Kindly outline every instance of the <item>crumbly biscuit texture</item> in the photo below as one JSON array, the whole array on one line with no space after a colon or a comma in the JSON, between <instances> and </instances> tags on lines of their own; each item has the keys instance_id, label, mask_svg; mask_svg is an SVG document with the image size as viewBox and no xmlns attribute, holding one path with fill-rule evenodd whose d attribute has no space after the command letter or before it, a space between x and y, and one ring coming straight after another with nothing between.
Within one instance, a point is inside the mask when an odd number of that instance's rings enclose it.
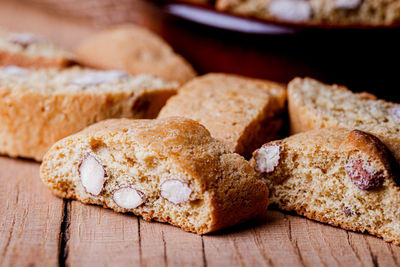
<instances>
[{"instance_id":1,"label":"crumbly biscuit texture","mask_svg":"<svg viewBox=\"0 0 400 267\"><path fill-rule=\"evenodd\" d=\"M377 137L358 130L351 130L340 128L326 128L297 134L280 141L270 142L255 152L251 163L259 173L261 178L268 186L270 190L270 204L277 204L279 208L290 211L294 211L311 219L341 227L345 229L369 233L380 237L389 242L400 245L400 189L397 179L399 178L398 165L383 144ZM263 147L276 147L279 153L269 151L263 150ZM264 166L271 166L267 170Z\"/></svg>"},{"instance_id":2,"label":"crumbly biscuit texture","mask_svg":"<svg viewBox=\"0 0 400 267\"><path fill-rule=\"evenodd\" d=\"M119 69L124 70L132 74L152 74L168 81L175 81L181 84L193 78L196 74L191 65L182 57L174 52L168 44L158 36L147 30L138 26L132 25L118 25L95 34L89 37L77 46L76 52L80 61L85 64L92 67L104 69Z\"/></svg>"},{"instance_id":3,"label":"crumbly biscuit texture","mask_svg":"<svg viewBox=\"0 0 400 267\"><path fill-rule=\"evenodd\" d=\"M204 125L211 133L216 138L224 142L231 151L247 156L251 154L254 150L264 143L277 138L281 125L286 102L286 91L281 85L264 80L252 79L230 74L222 74L212 73L196 78L189 82L179 89L178 94L171 98L160 112L159 118L171 116L184 116L197 121Z\"/></svg>"},{"instance_id":4,"label":"crumbly biscuit texture","mask_svg":"<svg viewBox=\"0 0 400 267\"><path fill-rule=\"evenodd\" d=\"M268 20L289 23L307 25L344 26L388 26L400 24L400 2L396 0L217 0L216 6L218 10L229 11L236 14L255 17Z\"/></svg>"},{"instance_id":5,"label":"crumbly biscuit texture","mask_svg":"<svg viewBox=\"0 0 400 267\"><path fill-rule=\"evenodd\" d=\"M246 160L237 154L229 153L224 145L210 136L209 132L201 125L194 121L177 117L157 120L142 120L114 119L103 121L89 127L81 132L57 142L46 155L41 166L41 177L53 192L60 197L77 199L84 203L101 205L119 212L131 212L146 219L169 223L180 227L185 230L201 234L208 233L237 223L263 213L267 206L267 189L264 183L259 180L254 170Z\"/></svg>"},{"instance_id":6,"label":"crumbly biscuit texture","mask_svg":"<svg viewBox=\"0 0 400 267\"><path fill-rule=\"evenodd\" d=\"M125 72L112 70L108 71L99 71L75 67L62 70L56 69L43 69L37 70L27 69L15 66L0 67L0 153L15 157L21 157L32 158L40 161L47 150L57 141L69 135L73 134L98 121L110 118L154 118L170 96L176 93L177 84L167 82L149 75L142 75L132 76Z\"/></svg>"},{"instance_id":7,"label":"crumbly biscuit texture","mask_svg":"<svg viewBox=\"0 0 400 267\"><path fill-rule=\"evenodd\" d=\"M61 68L69 66L75 62L75 56L71 53L61 48L52 43L44 37L30 33L24 33L9 32L0 29L0 66L17 65L15 66L30 68Z\"/></svg>"},{"instance_id":8,"label":"crumbly biscuit texture","mask_svg":"<svg viewBox=\"0 0 400 267\"><path fill-rule=\"evenodd\" d=\"M376 97L367 93L354 93L342 86L333 85L331 86L309 78L296 78L288 84L288 102L290 121L290 128L292 133L296 133L313 129L329 127L339 127L351 129L357 129L374 134L386 145L400 164L400 115L399 117L400 104L392 103L376 99Z\"/></svg>"}]
</instances>

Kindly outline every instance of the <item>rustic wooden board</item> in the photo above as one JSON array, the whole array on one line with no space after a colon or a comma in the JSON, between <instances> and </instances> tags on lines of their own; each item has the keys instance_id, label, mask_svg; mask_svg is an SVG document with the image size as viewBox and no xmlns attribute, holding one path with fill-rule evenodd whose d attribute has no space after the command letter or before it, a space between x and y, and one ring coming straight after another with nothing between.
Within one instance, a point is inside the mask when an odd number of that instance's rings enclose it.
<instances>
[{"instance_id":1,"label":"rustic wooden board","mask_svg":"<svg viewBox=\"0 0 400 267\"><path fill-rule=\"evenodd\" d=\"M39 176L39 164L27 161L17 160L0 157L0 249L0 263L4 266L23 266L38 265L36 266L56 265L58 261L59 247L60 226L63 218L63 200L54 197L41 183Z\"/></svg>"},{"instance_id":2,"label":"rustic wooden board","mask_svg":"<svg viewBox=\"0 0 400 267\"><path fill-rule=\"evenodd\" d=\"M160 266L266 266L398 266L400 262L400 248L374 237L347 231L277 211L269 211L263 216L249 222L213 234L201 236L185 232L175 227L166 224L144 221L130 214L120 214L92 205L84 205L76 201L64 201L51 195L39 179L39 164L33 162L0 157L0 169L5 171L0 172L0 183L3 185L0 190L0 261L7 266L36 264L53 266L57 264L71 266L108 266L118 264L125 265Z\"/></svg>"},{"instance_id":3,"label":"rustic wooden board","mask_svg":"<svg viewBox=\"0 0 400 267\"><path fill-rule=\"evenodd\" d=\"M9 266L24 266L28 265L49 266L115 266L119 265L146 266L319 266L400 266L400 247L389 244L377 238L332 227L279 211L269 211L263 216L251 221L211 235L200 236L182 231L178 228L165 224L144 221L132 215L126 214L118 214L100 207L85 205L75 201L64 201L51 195L39 179L39 164L30 161L0 157L0 265ZM93 31L93 27L83 21L77 20L69 20L10 2L1 2L0 7L0 26L5 26L13 30L33 31L45 35L68 48L73 47L75 43L87 34ZM25 20L13 19L16 13Z\"/></svg>"}]
</instances>

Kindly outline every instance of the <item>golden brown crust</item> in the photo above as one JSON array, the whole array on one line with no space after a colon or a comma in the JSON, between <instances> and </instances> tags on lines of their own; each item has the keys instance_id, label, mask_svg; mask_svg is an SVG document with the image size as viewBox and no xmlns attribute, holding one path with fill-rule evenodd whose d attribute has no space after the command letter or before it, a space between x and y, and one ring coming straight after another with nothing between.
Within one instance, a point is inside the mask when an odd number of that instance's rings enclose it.
<instances>
[{"instance_id":1,"label":"golden brown crust","mask_svg":"<svg viewBox=\"0 0 400 267\"><path fill-rule=\"evenodd\" d=\"M376 137L372 135L362 131L358 130L351 130L346 139L344 140L340 146L340 150L350 153L354 151L360 151L366 154L371 158L377 161L383 162L385 166L389 166L389 153L387 149L383 143Z\"/></svg>"},{"instance_id":2,"label":"golden brown crust","mask_svg":"<svg viewBox=\"0 0 400 267\"><path fill-rule=\"evenodd\" d=\"M163 40L159 37L146 29L129 24L112 27L91 36L78 45L76 51L79 61L88 66L103 69L119 69L127 71L133 74L152 74L169 81L176 81L182 84L196 76L196 74L191 65L181 56L173 52L172 48Z\"/></svg>"},{"instance_id":3,"label":"golden brown crust","mask_svg":"<svg viewBox=\"0 0 400 267\"><path fill-rule=\"evenodd\" d=\"M350 230L370 233L383 238L389 242L400 244L400 220L398 214L400 207L400 189L392 172L395 165L390 165L390 154L386 153L383 143L377 138L364 132L357 130L352 131L340 128L327 128L300 133L281 140L280 162L272 173L260 173L260 177L266 182L270 190L270 203L278 205L279 208L290 211L294 211L311 219L341 227ZM349 164L349 159L355 156L365 160L364 170L357 169L351 170L354 166ZM363 176L360 187L360 181L354 181L352 174ZM250 162L253 167L257 167L257 163L254 158Z\"/></svg>"},{"instance_id":4,"label":"golden brown crust","mask_svg":"<svg viewBox=\"0 0 400 267\"><path fill-rule=\"evenodd\" d=\"M194 192L190 201L186 204L182 204L181 208L189 207L188 214L198 205L202 205L202 209L198 211L199 220L195 220L191 223L184 223L183 219L176 219L173 214L168 215L161 213L156 209L144 205L132 211L148 220L152 219L177 225L185 230L202 234L212 232L237 223L263 213L266 209L268 192L265 184L258 180L254 170L240 155L228 153L223 144L212 138L207 130L201 125L194 121L182 118L175 117L157 120L142 120L112 119L97 123L74 135L57 142L45 156L41 168L41 177L54 193L62 197L75 198L85 203L102 205L119 212L125 212L110 201L108 195L108 191L113 190L116 182L121 183L129 173L121 172L118 177L114 174L125 167L121 165L116 169L111 169L113 162L107 162L110 188L105 185L106 190L97 198L81 192L79 183L74 177L78 174L74 169L78 164L74 162L75 157L78 161L85 152L86 147L90 147L94 154L101 158L97 148L101 146L111 151L119 151L136 160L128 169L138 168L141 158L137 155L152 155L151 163L155 166L154 170L161 170L164 162L168 162L166 171L157 171L156 176L152 180L162 181L163 177L169 173L182 174L181 178L193 188ZM158 189L153 193L145 186L152 181L148 180L142 187L142 191L149 196L153 203L160 202L164 210L178 208L159 197ZM149 167L140 170L141 175L129 178L136 180L136 185L146 177L144 173ZM205 224L200 225L200 215L209 218ZM117 159L117 152L113 155Z\"/></svg>"},{"instance_id":5,"label":"golden brown crust","mask_svg":"<svg viewBox=\"0 0 400 267\"><path fill-rule=\"evenodd\" d=\"M54 93L40 92L33 90L19 90L18 86L14 88L0 86L0 154L6 154L13 157L20 157L31 158L40 161L48 149L57 141L69 135L73 134L98 121L110 118L154 118L169 97L177 91L169 83L165 83L165 88L149 88L145 90L133 87L126 91L98 93L94 94L86 93L82 88L77 91L71 92Z\"/></svg>"},{"instance_id":6,"label":"golden brown crust","mask_svg":"<svg viewBox=\"0 0 400 267\"><path fill-rule=\"evenodd\" d=\"M337 127L352 129L358 129L375 135L384 143L400 164L400 136L397 131L400 119L391 114L391 110L396 104L380 100L376 100L372 94L365 98L365 93L357 94L353 93L344 86L332 85L327 85L310 78L296 78L288 84L288 105L290 120L290 132L293 134L315 129L324 128Z\"/></svg>"},{"instance_id":7,"label":"golden brown crust","mask_svg":"<svg viewBox=\"0 0 400 267\"><path fill-rule=\"evenodd\" d=\"M159 118L163 118L171 116L184 116L195 120L206 126L214 137L224 142L232 152L236 152L245 156L250 156L253 151L262 144L277 137L283 121L282 117L286 102L286 91L281 85L268 81L248 78L237 75L217 73L212 73L194 79L180 88L177 95L169 99L165 107L160 111Z\"/></svg>"},{"instance_id":8,"label":"golden brown crust","mask_svg":"<svg viewBox=\"0 0 400 267\"><path fill-rule=\"evenodd\" d=\"M0 51L0 66L8 66L13 65L21 67L30 68L65 68L76 63L71 59L66 58L62 57L56 58L48 58L39 56L37 57L32 57L21 54L16 53L12 53L4 51Z\"/></svg>"}]
</instances>

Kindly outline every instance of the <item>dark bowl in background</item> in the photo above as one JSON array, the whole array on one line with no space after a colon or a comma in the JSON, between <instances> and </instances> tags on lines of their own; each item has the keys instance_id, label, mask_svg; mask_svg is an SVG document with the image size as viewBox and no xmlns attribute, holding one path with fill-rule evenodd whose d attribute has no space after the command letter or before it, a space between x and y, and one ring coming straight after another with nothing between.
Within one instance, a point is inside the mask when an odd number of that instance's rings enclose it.
<instances>
[{"instance_id":1,"label":"dark bowl in background","mask_svg":"<svg viewBox=\"0 0 400 267\"><path fill-rule=\"evenodd\" d=\"M334 83L346 85L354 91L367 91L375 94L379 97L396 102L400 102L400 98L398 81L400 77L400 27L363 28L359 27L351 28L318 27L282 25L278 25L247 18L236 19L232 16L205 8L182 3L175 3L167 1L153 1L153 8L158 10L157 16L153 16L148 20L158 20L156 31L164 37L173 47L193 64L199 73L214 72L225 72L241 74L253 77L269 79L281 82L287 82L296 76L308 76L316 78L328 83ZM200 14L195 14L193 10L199 10Z\"/></svg>"}]
</instances>

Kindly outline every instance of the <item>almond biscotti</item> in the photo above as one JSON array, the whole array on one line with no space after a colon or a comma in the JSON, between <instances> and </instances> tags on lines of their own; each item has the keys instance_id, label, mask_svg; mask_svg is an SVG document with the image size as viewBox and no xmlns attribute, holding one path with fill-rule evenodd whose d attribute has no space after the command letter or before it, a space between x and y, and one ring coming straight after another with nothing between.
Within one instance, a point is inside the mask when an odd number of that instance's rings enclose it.
<instances>
[{"instance_id":1,"label":"almond biscotti","mask_svg":"<svg viewBox=\"0 0 400 267\"><path fill-rule=\"evenodd\" d=\"M276 138L282 125L286 99L286 90L280 85L269 81L247 78L236 75L224 74L214 74L208 74L194 79L180 88L178 94L170 99L160 112L159 118L171 116L184 116L197 121L204 125L211 133L216 138L224 142L231 151L247 156L251 154L254 150L264 143Z\"/></svg>"},{"instance_id":2,"label":"almond biscotti","mask_svg":"<svg viewBox=\"0 0 400 267\"><path fill-rule=\"evenodd\" d=\"M270 189L270 203L277 204L279 208L290 211L294 211L309 218L336 226L355 231L366 232L381 237L385 240L400 245L400 188L396 181L399 177L398 165L382 142L374 136L358 130L350 130L339 128L326 128L297 134L282 140L268 143L264 145L254 153L252 163Z\"/></svg>"},{"instance_id":3,"label":"almond biscotti","mask_svg":"<svg viewBox=\"0 0 400 267\"><path fill-rule=\"evenodd\" d=\"M313 129L328 127L340 127L352 129L357 129L371 133L377 136L388 147L400 164L400 104L395 104L381 100L377 100L375 96L367 93L353 93L345 87L334 85L330 86L309 78L302 79L296 78L288 84L288 101L291 132L296 133Z\"/></svg>"},{"instance_id":4,"label":"almond biscotti","mask_svg":"<svg viewBox=\"0 0 400 267\"><path fill-rule=\"evenodd\" d=\"M197 122L187 119L176 117L156 120L144 120L112 119L97 123L74 135L57 142L46 155L41 166L41 177L45 184L59 197L77 199L84 203L101 205L119 212L131 212L146 219L169 223L180 227L185 230L201 234L212 232L248 219L263 213L267 206L267 187L258 179L254 170L246 160L239 155L228 152L224 145L210 136L209 132Z\"/></svg>"},{"instance_id":5,"label":"almond biscotti","mask_svg":"<svg viewBox=\"0 0 400 267\"><path fill-rule=\"evenodd\" d=\"M397 0L217 0L216 5L217 9L230 12L241 15L255 17L268 20L273 21L304 25L335 26L391 26L400 24L400 2Z\"/></svg>"},{"instance_id":6,"label":"almond biscotti","mask_svg":"<svg viewBox=\"0 0 400 267\"><path fill-rule=\"evenodd\" d=\"M91 67L103 69L119 69L124 70L132 74L152 74L168 81L175 81L181 84L193 78L196 74L191 65L182 57L174 52L168 44L158 36L146 29L130 24L115 26L90 36L77 46L76 51L79 61Z\"/></svg>"},{"instance_id":7,"label":"almond biscotti","mask_svg":"<svg viewBox=\"0 0 400 267\"><path fill-rule=\"evenodd\" d=\"M142 75L132 76L122 71L100 71L84 69L77 67L62 70L52 69L31 70L13 66L0 67L0 154L4 154L14 157L32 158L39 161L50 147L57 141L94 123L107 118L154 118L170 96L175 94L177 84L167 82L149 75Z\"/></svg>"},{"instance_id":8,"label":"almond biscotti","mask_svg":"<svg viewBox=\"0 0 400 267\"><path fill-rule=\"evenodd\" d=\"M48 68L52 67L57 68L61 68L66 67L74 63L75 58L73 54L55 45L43 37L30 33L24 33L8 32L0 29L0 66L16 65L21 67L44 68Z\"/></svg>"}]
</instances>

